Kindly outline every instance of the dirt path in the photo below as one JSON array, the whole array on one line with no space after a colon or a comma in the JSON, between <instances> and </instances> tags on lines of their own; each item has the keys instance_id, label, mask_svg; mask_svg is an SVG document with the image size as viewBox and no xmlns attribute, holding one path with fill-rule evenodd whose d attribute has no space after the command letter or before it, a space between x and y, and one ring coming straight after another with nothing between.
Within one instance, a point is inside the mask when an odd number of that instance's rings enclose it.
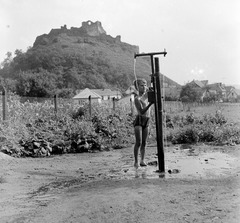
<instances>
[{"instance_id":1,"label":"dirt path","mask_svg":"<svg viewBox=\"0 0 240 223\"><path fill-rule=\"evenodd\" d=\"M6 156L0 155L0 222L30 222L82 222L100 222L134 223L171 222L240 222L240 166L238 161L240 157L240 147L212 147L203 145L188 148L170 147L166 149L165 154L166 173L164 177L155 172L158 167L150 166L136 170L132 167L133 161L132 148L99 153L71 154L47 158L27 159L17 159ZM149 147L147 151L147 162L156 162L156 147ZM168 169L177 169L182 172L175 174L168 174Z\"/></svg>"}]
</instances>

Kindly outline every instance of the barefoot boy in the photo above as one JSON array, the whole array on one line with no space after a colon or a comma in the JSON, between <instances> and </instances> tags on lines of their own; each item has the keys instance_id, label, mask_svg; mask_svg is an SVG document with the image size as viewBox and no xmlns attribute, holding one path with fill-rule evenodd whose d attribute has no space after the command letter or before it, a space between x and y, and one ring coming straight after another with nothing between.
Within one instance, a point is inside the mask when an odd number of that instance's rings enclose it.
<instances>
[{"instance_id":1,"label":"barefoot boy","mask_svg":"<svg viewBox=\"0 0 240 223\"><path fill-rule=\"evenodd\" d=\"M145 156L146 141L147 141L149 131L150 107L153 103L149 103L148 101L147 90L147 83L145 79L138 79L134 81L134 85L137 91L138 91L138 95L135 96L134 101L135 106L137 111L137 115L134 122L135 141L134 150L134 157L135 161L134 163L134 167L138 168L138 157L139 147L140 149L140 158L141 156L140 162L140 166L147 166L147 165L144 160Z\"/></svg>"}]
</instances>

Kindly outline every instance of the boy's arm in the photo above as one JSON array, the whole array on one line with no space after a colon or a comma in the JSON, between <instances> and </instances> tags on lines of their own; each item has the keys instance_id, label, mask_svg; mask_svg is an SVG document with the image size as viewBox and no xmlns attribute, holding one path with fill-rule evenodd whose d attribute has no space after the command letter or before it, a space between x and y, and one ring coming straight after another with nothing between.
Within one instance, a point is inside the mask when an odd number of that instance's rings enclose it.
<instances>
[{"instance_id":1,"label":"boy's arm","mask_svg":"<svg viewBox=\"0 0 240 223\"><path fill-rule=\"evenodd\" d=\"M149 102L147 106L145 107L144 108L140 102L139 98L136 97L134 101L135 103L136 108L142 116L143 115L144 115L153 103L154 102Z\"/></svg>"}]
</instances>

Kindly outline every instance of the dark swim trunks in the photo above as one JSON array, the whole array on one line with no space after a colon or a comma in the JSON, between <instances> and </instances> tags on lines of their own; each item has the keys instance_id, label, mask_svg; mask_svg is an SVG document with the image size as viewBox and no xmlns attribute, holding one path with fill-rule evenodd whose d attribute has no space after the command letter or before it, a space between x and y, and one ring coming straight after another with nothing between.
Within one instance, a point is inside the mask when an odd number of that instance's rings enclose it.
<instances>
[{"instance_id":1,"label":"dark swim trunks","mask_svg":"<svg viewBox=\"0 0 240 223\"><path fill-rule=\"evenodd\" d=\"M149 126L149 119L150 121L149 117L138 115L137 115L134 121L134 124L133 122L134 127L137 126L142 126L143 130L144 129Z\"/></svg>"}]
</instances>

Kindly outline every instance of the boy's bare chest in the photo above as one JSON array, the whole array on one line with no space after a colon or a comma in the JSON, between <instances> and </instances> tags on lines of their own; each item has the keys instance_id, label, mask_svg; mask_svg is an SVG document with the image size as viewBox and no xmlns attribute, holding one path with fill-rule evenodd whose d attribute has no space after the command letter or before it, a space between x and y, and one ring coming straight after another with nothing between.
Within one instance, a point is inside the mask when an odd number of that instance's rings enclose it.
<instances>
[{"instance_id":1,"label":"boy's bare chest","mask_svg":"<svg viewBox=\"0 0 240 223\"><path fill-rule=\"evenodd\" d=\"M143 107L146 107L148 102L149 101L141 99L139 100Z\"/></svg>"}]
</instances>

